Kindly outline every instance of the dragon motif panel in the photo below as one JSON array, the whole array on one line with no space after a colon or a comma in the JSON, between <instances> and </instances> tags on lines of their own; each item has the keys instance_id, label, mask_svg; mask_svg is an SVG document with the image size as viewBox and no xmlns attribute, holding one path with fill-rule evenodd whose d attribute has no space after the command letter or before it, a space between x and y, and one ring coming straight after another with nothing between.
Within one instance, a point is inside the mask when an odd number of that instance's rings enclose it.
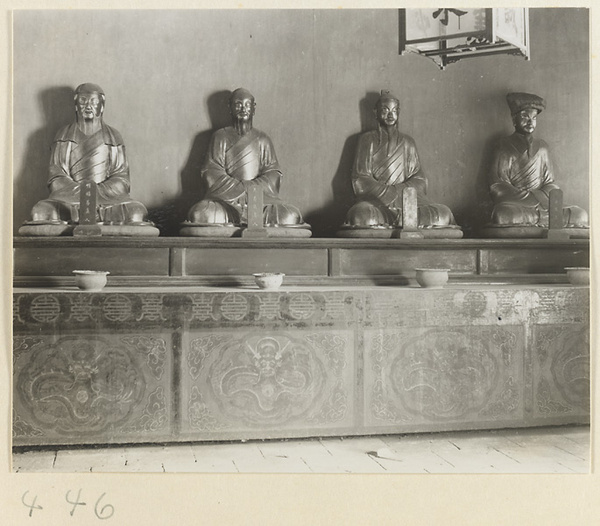
<instances>
[{"instance_id":1,"label":"dragon motif panel","mask_svg":"<svg viewBox=\"0 0 600 526\"><path fill-rule=\"evenodd\" d=\"M224 431L270 429L276 435L277 429L347 426L352 424L353 402L354 347L352 333L348 331L308 331L214 332L195 333L184 336L181 380L182 384L182 432L210 434Z\"/></svg>"},{"instance_id":2,"label":"dragon motif panel","mask_svg":"<svg viewBox=\"0 0 600 526\"><path fill-rule=\"evenodd\" d=\"M14 371L14 411L13 434L15 445L106 442L155 440L168 437L170 432L171 376L170 339L163 336L104 334L85 336L40 336L33 339L15 338Z\"/></svg>"},{"instance_id":3,"label":"dragon motif panel","mask_svg":"<svg viewBox=\"0 0 600 526\"><path fill-rule=\"evenodd\" d=\"M547 419L560 418L569 415L578 415L589 418L590 410L590 335L589 326L582 324L564 325L534 326L533 360L534 417Z\"/></svg>"},{"instance_id":4,"label":"dragon motif panel","mask_svg":"<svg viewBox=\"0 0 600 526\"><path fill-rule=\"evenodd\" d=\"M422 424L477 421L507 421L523 418L523 365L524 331L518 327L475 327L450 328L407 328L365 332L365 424L382 426L399 425L412 426Z\"/></svg>"}]
</instances>

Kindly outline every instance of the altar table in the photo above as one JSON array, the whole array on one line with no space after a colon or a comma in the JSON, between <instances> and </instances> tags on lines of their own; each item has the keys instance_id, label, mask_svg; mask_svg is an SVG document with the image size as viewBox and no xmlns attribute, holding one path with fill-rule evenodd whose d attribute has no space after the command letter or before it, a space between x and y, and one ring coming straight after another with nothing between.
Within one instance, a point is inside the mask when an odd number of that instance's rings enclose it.
<instances>
[{"instance_id":1,"label":"altar table","mask_svg":"<svg viewBox=\"0 0 600 526\"><path fill-rule=\"evenodd\" d=\"M232 286L164 285L131 287L117 280L100 292L81 292L70 283L52 287L15 288L13 296L14 354L13 436L14 446L175 442L357 435L538 426L589 422L589 288L561 283L500 284L451 282L443 289L421 289L407 272L403 282L392 284L289 284L276 291L259 290L248 282ZM347 270L344 253L327 260ZM191 260L211 263L196 253ZM171 253L171 265L180 257ZM371 267L388 263L371 261Z\"/></svg>"}]
</instances>

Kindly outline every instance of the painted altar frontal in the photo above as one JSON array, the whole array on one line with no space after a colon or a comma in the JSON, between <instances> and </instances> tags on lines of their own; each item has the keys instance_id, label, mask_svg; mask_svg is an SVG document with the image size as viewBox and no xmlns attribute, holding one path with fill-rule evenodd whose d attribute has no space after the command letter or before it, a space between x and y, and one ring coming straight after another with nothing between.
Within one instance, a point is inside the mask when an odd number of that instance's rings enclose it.
<instances>
[{"instance_id":1,"label":"painted altar frontal","mask_svg":"<svg viewBox=\"0 0 600 526\"><path fill-rule=\"evenodd\" d=\"M375 286L289 286L276 291L260 291L248 286L233 288L196 287L176 290L172 287L121 288L107 292L87 293L72 289L15 289L13 299L14 351L13 437L15 446L196 441L372 434L533 426L589 422L589 287L565 285L451 285L441 289Z\"/></svg>"}]
</instances>

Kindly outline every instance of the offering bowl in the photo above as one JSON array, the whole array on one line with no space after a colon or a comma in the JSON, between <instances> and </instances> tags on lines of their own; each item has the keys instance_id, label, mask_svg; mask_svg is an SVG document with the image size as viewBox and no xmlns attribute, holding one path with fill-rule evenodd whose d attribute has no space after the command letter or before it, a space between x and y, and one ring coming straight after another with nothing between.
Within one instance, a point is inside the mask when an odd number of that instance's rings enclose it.
<instances>
[{"instance_id":1,"label":"offering bowl","mask_svg":"<svg viewBox=\"0 0 600 526\"><path fill-rule=\"evenodd\" d=\"M589 285L590 281L590 269L586 267L567 267L565 269L567 273L567 277L570 283L574 285Z\"/></svg>"},{"instance_id":2,"label":"offering bowl","mask_svg":"<svg viewBox=\"0 0 600 526\"><path fill-rule=\"evenodd\" d=\"M448 273L450 269L432 269L418 268L416 271L416 280L421 287L428 288L441 288L448 282Z\"/></svg>"},{"instance_id":3,"label":"offering bowl","mask_svg":"<svg viewBox=\"0 0 600 526\"><path fill-rule=\"evenodd\" d=\"M255 273L253 275L257 284L259 288L269 290L278 289L281 285L283 281L285 274L281 273Z\"/></svg>"},{"instance_id":4,"label":"offering bowl","mask_svg":"<svg viewBox=\"0 0 600 526\"><path fill-rule=\"evenodd\" d=\"M75 274L75 283L79 289L87 291L99 291L103 289L107 282L108 271L78 270L74 270L72 274Z\"/></svg>"}]
</instances>

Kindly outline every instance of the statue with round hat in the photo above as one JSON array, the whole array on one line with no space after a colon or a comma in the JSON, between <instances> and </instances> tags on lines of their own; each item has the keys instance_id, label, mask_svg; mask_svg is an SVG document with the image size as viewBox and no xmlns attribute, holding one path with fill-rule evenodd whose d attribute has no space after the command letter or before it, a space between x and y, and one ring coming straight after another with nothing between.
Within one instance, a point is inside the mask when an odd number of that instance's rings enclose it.
<instances>
[{"instance_id":1,"label":"statue with round hat","mask_svg":"<svg viewBox=\"0 0 600 526\"><path fill-rule=\"evenodd\" d=\"M399 99L389 91L383 89L373 111L377 121L377 128L360 135L351 175L352 184L356 201L347 214L345 223L337 234L342 237L402 237L410 231L410 237L445 238L462 238L462 230L456 224L453 214L448 206L436 203L427 197L427 179L423 171L415 142L411 137L398 131Z\"/></svg>"},{"instance_id":2,"label":"statue with round hat","mask_svg":"<svg viewBox=\"0 0 600 526\"><path fill-rule=\"evenodd\" d=\"M490 225L482 232L487 237L547 237L551 223L551 208L557 216L554 221L561 230L570 232L574 236L589 236L589 223L587 211L578 206L562 206L562 193L554 178L554 171L548 145L542 140L534 137L538 115L546 109L546 101L536 94L520 92L507 93L506 99L510 110L515 131L512 135L500 139L494 146L489 175L491 197L494 204ZM558 202L555 206L551 206L552 201Z\"/></svg>"},{"instance_id":3,"label":"statue with round hat","mask_svg":"<svg viewBox=\"0 0 600 526\"><path fill-rule=\"evenodd\" d=\"M35 204L31 213L32 218L19 228L19 234L27 236L52 236L72 234L84 221L99 235L130 236L156 236L160 233L147 218L147 210L144 205L130 197L130 175L123 139L118 131L103 121L106 97L103 89L94 83L84 83L77 87L74 94L76 121L59 130L51 146L48 183L49 197ZM89 205L86 210L80 204L85 202Z\"/></svg>"}]
</instances>

